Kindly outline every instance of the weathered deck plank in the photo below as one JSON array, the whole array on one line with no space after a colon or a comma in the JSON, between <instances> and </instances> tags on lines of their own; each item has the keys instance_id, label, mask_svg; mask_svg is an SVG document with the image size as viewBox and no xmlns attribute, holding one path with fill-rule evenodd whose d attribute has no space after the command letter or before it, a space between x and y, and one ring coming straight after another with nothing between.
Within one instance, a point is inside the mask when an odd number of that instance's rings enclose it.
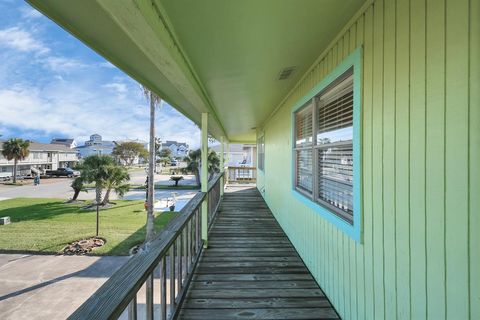
<instances>
[{"instance_id":1,"label":"weathered deck plank","mask_svg":"<svg viewBox=\"0 0 480 320\"><path fill-rule=\"evenodd\" d=\"M309 272L256 189L236 187L226 191L215 220L209 235L209 248L204 251L195 272L179 316L179 319L338 319L338 315Z\"/></svg>"}]
</instances>

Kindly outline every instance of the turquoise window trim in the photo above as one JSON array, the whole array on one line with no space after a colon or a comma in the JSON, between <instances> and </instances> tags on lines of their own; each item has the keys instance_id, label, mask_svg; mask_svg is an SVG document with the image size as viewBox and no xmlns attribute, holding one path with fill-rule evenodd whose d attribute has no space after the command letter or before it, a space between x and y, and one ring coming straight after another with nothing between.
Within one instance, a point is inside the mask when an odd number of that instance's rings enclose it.
<instances>
[{"instance_id":1,"label":"turquoise window trim","mask_svg":"<svg viewBox=\"0 0 480 320\"><path fill-rule=\"evenodd\" d=\"M347 57L331 72L295 104L291 110L292 126L291 124L292 144L295 140L294 129L295 128L294 117L294 113L349 69L353 66L353 153L353 175L354 179L353 192L353 225L342 219L325 207L304 195L296 190L293 182L295 181L295 171L293 167L295 160L294 152L292 152L292 193L295 198L309 207L325 219L336 226L359 243L363 243L363 216L362 199L363 195L362 191L362 175L361 170L362 166L361 145L362 132L361 128L362 124L361 118L362 80L362 47L358 47Z\"/></svg>"}]
</instances>

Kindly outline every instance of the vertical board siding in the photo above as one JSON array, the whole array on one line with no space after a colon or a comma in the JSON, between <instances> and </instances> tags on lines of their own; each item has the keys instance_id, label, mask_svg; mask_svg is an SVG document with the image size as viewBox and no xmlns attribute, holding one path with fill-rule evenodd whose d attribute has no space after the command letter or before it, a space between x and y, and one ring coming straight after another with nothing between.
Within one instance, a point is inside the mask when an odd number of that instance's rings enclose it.
<instances>
[{"instance_id":1,"label":"vertical board siding","mask_svg":"<svg viewBox=\"0 0 480 320\"><path fill-rule=\"evenodd\" d=\"M471 319L480 318L480 271L480 257L478 244L480 243L480 209L480 169L480 133L480 90L477 90L480 86L480 1L476 0L471 0L469 11L469 65L469 121L468 125L469 133L469 183L469 228L468 232L469 236L469 299L469 315Z\"/></svg>"},{"instance_id":2,"label":"vertical board siding","mask_svg":"<svg viewBox=\"0 0 480 320\"><path fill-rule=\"evenodd\" d=\"M480 253L478 249L480 222L480 109L480 78L480 0L376 0L359 14L342 32L286 99L262 129L265 135L265 174L259 173L258 186L265 189L265 199L301 256L341 316L346 319L480 319ZM362 242L358 243L292 196L292 166L291 107L359 46L363 46L362 117L362 151L363 233Z\"/></svg>"},{"instance_id":3,"label":"vertical board siding","mask_svg":"<svg viewBox=\"0 0 480 320\"><path fill-rule=\"evenodd\" d=\"M427 23L426 38L426 126L427 141L426 148L426 209L427 213L426 220L427 264L427 314L429 319L444 319L446 306L445 293L445 205L444 193L445 189L445 139L444 135L445 123L445 5L444 0L427 0L426 19Z\"/></svg>"},{"instance_id":4,"label":"vertical board siding","mask_svg":"<svg viewBox=\"0 0 480 320\"><path fill-rule=\"evenodd\" d=\"M410 166L410 240L410 283L409 287L411 295L410 306L412 319L425 319L427 315L426 310L426 257L425 190L426 160L425 156L426 144L426 96L425 92L426 74L426 57L425 53L426 45L426 0L411 1L410 14L410 77L409 81L410 85L410 137L409 148L410 156L409 160Z\"/></svg>"}]
</instances>

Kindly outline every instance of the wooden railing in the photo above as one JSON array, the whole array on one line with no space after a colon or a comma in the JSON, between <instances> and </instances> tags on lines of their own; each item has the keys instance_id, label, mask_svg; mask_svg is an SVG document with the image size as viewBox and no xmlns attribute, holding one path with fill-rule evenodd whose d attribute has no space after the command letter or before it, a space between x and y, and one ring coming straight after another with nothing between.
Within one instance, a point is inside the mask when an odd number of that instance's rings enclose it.
<instances>
[{"instance_id":1,"label":"wooden railing","mask_svg":"<svg viewBox=\"0 0 480 320\"><path fill-rule=\"evenodd\" d=\"M174 319L178 316L179 307L183 301L197 262L203 249L203 241L201 236L202 216L202 201L209 199L208 214L209 225L213 220L221 200L220 191L222 174L218 174L210 181L207 193L199 192L167 225L153 241L146 244L145 248L131 258L116 272L84 303L71 315L68 319L111 319L126 318L130 320L137 319L137 315L144 314L143 318L148 319L159 318L163 320ZM145 301L140 311L138 298L144 296ZM157 284L160 288L154 290L154 278L158 279ZM154 300L154 293L158 297ZM156 307L154 301L158 302Z\"/></svg>"},{"instance_id":2,"label":"wooden railing","mask_svg":"<svg viewBox=\"0 0 480 320\"><path fill-rule=\"evenodd\" d=\"M256 183L256 179L257 175L256 167L229 166L227 169L227 182L231 184L252 183Z\"/></svg>"},{"instance_id":3,"label":"wooden railing","mask_svg":"<svg viewBox=\"0 0 480 320\"><path fill-rule=\"evenodd\" d=\"M222 187L222 183L221 178L223 174L217 174L208 184L208 229L210 229L221 201L221 195L220 188Z\"/></svg>"}]
</instances>

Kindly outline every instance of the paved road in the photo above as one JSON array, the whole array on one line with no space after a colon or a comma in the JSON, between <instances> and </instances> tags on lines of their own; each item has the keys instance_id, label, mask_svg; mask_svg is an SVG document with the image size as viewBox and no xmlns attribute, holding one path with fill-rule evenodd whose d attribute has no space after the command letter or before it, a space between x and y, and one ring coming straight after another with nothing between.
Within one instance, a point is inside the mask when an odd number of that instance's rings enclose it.
<instances>
[{"instance_id":1,"label":"paved road","mask_svg":"<svg viewBox=\"0 0 480 320\"><path fill-rule=\"evenodd\" d=\"M22 186L12 186L0 185L0 201L6 199L22 197L29 198L52 198L69 199L73 197L73 191L70 186L72 179L66 178L53 178L49 179L42 179L40 186L33 186L33 179L30 184ZM194 196L197 191L193 190L175 190L179 206ZM140 200L145 199L145 190L132 190L125 195L124 199L129 200ZM131 178L130 183L135 184L144 184L146 175L144 172L134 172L130 174ZM172 190L157 190L155 193L155 199L158 200L172 198ZM169 176L161 175L155 175L155 182L159 184L166 185L173 184L169 180ZM79 200L93 200L95 196L94 189L87 192L81 192L79 196ZM187 176L182 183L191 185L195 183L193 176ZM116 195L113 191L111 198L113 200L117 199ZM178 206L177 210L182 208Z\"/></svg>"},{"instance_id":2,"label":"paved road","mask_svg":"<svg viewBox=\"0 0 480 320\"><path fill-rule=\"evenodd\" d=\"M112 257L68 256L33 255L11 254L0 254L0 319L13 319L17 320L28 319L65 319L91 295L123 264L127 261L129 257Z\"/></svg>"}]
</instances>

